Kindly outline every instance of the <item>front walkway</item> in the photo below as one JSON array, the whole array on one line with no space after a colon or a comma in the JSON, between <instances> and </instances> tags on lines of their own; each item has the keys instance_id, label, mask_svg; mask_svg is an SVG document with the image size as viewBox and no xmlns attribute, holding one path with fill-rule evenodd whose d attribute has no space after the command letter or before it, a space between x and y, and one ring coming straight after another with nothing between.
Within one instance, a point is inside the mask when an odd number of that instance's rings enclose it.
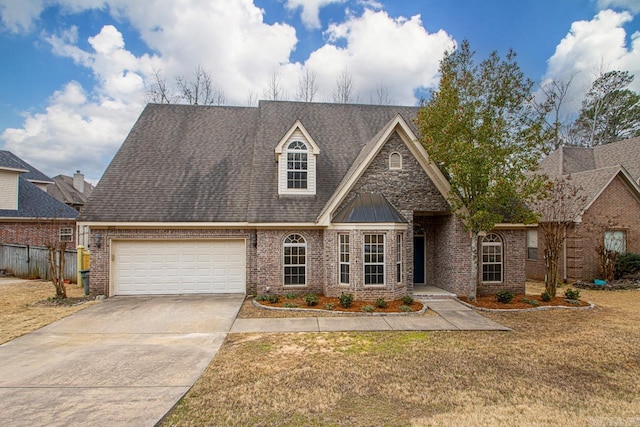
<instances>
[{"instance_id":1,"label":"front walkway","mask_svg":"<svg viewBox=\"0 0 640 427\"><path fill-rule=\"evenodd\" d=\"M436 312L439 316L417 316L413 315L399 316L373 316L369 315L342 317L273 318L260 318L236 319L229 333L266 333L289 332L331 332L354 331L459 331L463 330L486 331L510 331L511 329L490 320L453 299L428 299L422 301L430 309Z\"/></svg>"}]
</instances>

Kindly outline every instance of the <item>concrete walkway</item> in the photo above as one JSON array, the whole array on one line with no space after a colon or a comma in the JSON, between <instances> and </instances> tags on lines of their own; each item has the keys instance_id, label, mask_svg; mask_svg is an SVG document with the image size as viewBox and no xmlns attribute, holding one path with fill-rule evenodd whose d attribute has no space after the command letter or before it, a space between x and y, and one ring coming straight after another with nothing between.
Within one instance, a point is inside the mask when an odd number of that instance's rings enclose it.
<instances>
[{"instance_id":1,"label":"concrete walkway","mask_svg":"<svg viewBox=\"0 0 640 427\"><path fill-rule=\"evenodd\" d=\"M243 295L215 295L207 296L115 297L87 308L52 324L0 346L0 426L154 426L192 386L206 368L221 345L244 299Z\"/></svg>"},{"instance_id":2,"label":"concrete walkway","mask_svg":"<svg viewBox=\"0 0 640 427\"><path fill-rule=\"evenodd\" d=\"M319 317L293 318L252 318L236 319L229 333L265 333L288 332L327 332L350 331L429 331L446 330L503 331L509 331L510 329L486 318L473 310L453 299L444 299L440 300L426 300L422 301L439 316L370 316Z\"/></svg>"}]
</instances>

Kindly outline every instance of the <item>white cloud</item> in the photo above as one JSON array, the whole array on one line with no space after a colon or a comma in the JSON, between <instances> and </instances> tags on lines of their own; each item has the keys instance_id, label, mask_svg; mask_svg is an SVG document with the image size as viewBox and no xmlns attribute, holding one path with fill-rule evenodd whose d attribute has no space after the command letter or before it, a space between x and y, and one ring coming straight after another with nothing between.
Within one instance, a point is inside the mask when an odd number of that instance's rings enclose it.
<instances>
[{"instance_id":1,"label":"white cloud","mask_svg":"<svg viewBox=\"0 0 640 427\"><path fill-rule=\"evenodd\" d=\"M565 81L575 74L570 91L569 98L572 102L568 107L567 114L572 114L579 110L584 93L588 90L595 79L600 73L612 70L625 70L636 76L640 75L640 33L633 33L631 45L627 47L626 40L626 32L623 26L634 18L627 12L615 12L611 10L602 10L591 21L577 21L572 24L569 32L557 46L555 52L549 60L545 79L552 78ZM630 87L636 91L640 91L640 79L636 78Z\"/></svg>"},{"instance_id":2,"label":"white cloud","mask_svg":"<svg viewBox=\"0 0 640 427\"><path fill-rule=\"evenodd\" d=\"M301 18L305 26L310 29L317 29L321 28L321 25L319 17L319 10L323 7L333 3L343 3L347 0L286 0L285 6L287 9L292 11L300 8L302 9Z\"/></svg>"},{"instance_id":3,"label":"white cloud","mask_svg":"<svg viewBox=\"0 0 640 427\"><path fill-rule=\"evenodd\" d=\"M347 68L352 75L361 102L368 102L375 97L376 89L383 85L388 91L392 100L400 104L413 105L417 102L413 91L418 88L434 87L437 83L437 74L440 61L445 51L453 48L454 44L452 37L442 30L430 34L423 26L420 16L392 18L384 11L365 10L362 16L352 16L344 23L330 25L325 34L333 44L327 44L311 54L305 65L312 69L319 70L320 90L326 99L331 99L331 92L340 73ZM338 47L337 42L346 41L345 48Z\"/></svg>"},{"instance_id":4,"label":"white cloud","mask_svg":"<svg viewBox=\"0 0 640 427\"><path fill-rule=\"evenodd\" d=\"M5 28L12 32L25 32L30 31L33 27L34 22L39 16L44 9L44 0L0 0L0 14L2 18L2 23Z\"/></svg>"},{"instance_id":5,"label":"white cloud","mask_svg":"<svg viewBox=\"0 0 640 427\"><path fill-rule=\"evenodd\" d=\"M640 0L598 0L598 8L603 9L614 7L630 10L634 13L640 12Z\"/></svg>"}]
</instances>

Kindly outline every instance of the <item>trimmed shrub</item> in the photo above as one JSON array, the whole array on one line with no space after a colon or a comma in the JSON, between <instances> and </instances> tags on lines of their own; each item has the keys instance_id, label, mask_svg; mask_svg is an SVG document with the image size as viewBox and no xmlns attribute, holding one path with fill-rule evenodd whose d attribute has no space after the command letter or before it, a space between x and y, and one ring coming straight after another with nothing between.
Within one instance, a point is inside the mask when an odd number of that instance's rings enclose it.
<instances>
[{"instance_id":1,"label":"trimmed shrub","mask_svg":"<svg viewBox=\"0 0 640 427\"><path fill-rule=\"evenodd\" d=\"M632 253L628 252L621 255L616 259L615 266L615 278L618 279L623 278L626 276L633 276L640 275L640 253Z\"/></svg>"},{"instance_id":2,"label":"trimmed shrub","mask_svg":"<svg viewBox=\"0 0 640 427\"><path fill-rule=\"evenodd\" d=\"M541 299L546 302L547 302L551 301L552 297L550 293L549 292L545 290L546 291L543 291L541 295Z\"/></svg>"},{"instance_id":3,"label":"trimmed shrub","mask_svg":"<svg viewBox=\"0 0 640 427\"><path fill-rule=\"evenodd\" d=\"M288 299L294 299L298 296L293 292L289 292L284 296Z\"/></svg>"},{"instance_id":4,"label":"trimmed shrub","mask_svg":"<svg viewBox=\"0 0 640 427\"><path fill-rule=\"evenodd\" d=\"M569 288L567 289L566 289L564 294L566 299L573 300L579 300L580 298L580 291L576 289Z\"/></svg>"},{"instance_id":5,"label":"trimmed shrub","mask_svg":"<svg viewBox=\"0 0 640 427\"><path fill-rule=\"evenodd\" d=\"M279 302L279 297L280 296L271 294L266 296L266 300L270 303L275 304Z\"/></svg>"},{"instance_id":6,"label":"trimmed shrub","mask_svg":"<svg viewBox=\"0 0 640 427\"><path fill-rule=\"evenodd\" d=\"M317 295L313 293L302 296L304 297L303 298L303 299L307 305L308 306L313 306L317 305L319 301Z\"/></svg>"},{"instance_id":7,"label":"trimmed shrub","mask_svg":"<svg viewBox=\"0 0 640 427\"><path fill-rule=\"evenodd\" d=\"M410 312L412 311L411 307L410 307L406 305L402 305L398 307L398 310L402 312Z\"/></svg>"},{"instance_id":8,"label":"trimmed shrub","mask_svg":"<svg viewBox=\"0 0 640 427\"><path fill-rule=\"evenodd\" d=\"M364 312L372 312L376 309L371 305L364 305L366 306L362 306L361 309Z\"/></svg>"},{"instance_id":9,"label":"trimmed shrub","mask_svg":"<svg viewBox=\"0 0 640 427\"><path fill-rule=\"evenodd\" d=\"M354 299L354 295L350 293L345 295L344 291L339 298L339 302L341 306L345 308L349 308L352 304Z\"/></svg>"},{"instance_id":10,"label":"trimmed shrub","mask_svg":"<svg viewBox=\"0 0 640 427\"><path fill-rule=\"evenodd\" d=\"M387 303L384 298L377 298L375 302L375 306L379 308L383 309L387 307Z\"/></svg>"},{"instance_id":11,"label":"trimmed shrub","mask_svg":"<svg viewBox=\"0 0 640 427\"><path fill-rule=\"evenodd\" d=\"M504 290L496 292L496 297L498 302L505 304L509 303L513 300L514 296L514 295L511 291L507 290Z\"/></svg>"},{"instance_id":12,"label":"trimmed shrub","mask_svg":"<svg viewBox=\"0 0 640 427\"><path fill-rule=\"evenodd\" d=\"M333 310L335 306L334 305L333 303L326 303L324 308L327 310Z\"/></svg>"},{"instance_id":13,"label":"trimmed shrub","mask_svg":"<svg viewBox=\"0 0 640 427\"><path fill-rule=\"evenodd\" d=\"M414 300L410 295L406 295L402 297L402 300L405 305L409 305L413 304Z\"/></svg>"},{"instance_id":14,"label":"trimmed shrub","mask_svg":"<svg viewBox=\"0 0 640 427\"><path fill-rule=\"evenodd\" d=\"M538 306L541 304L536 300L535 300L527 298L522 298L520 301L527 304L534 306Z\"/></svg>"}]
</instances>

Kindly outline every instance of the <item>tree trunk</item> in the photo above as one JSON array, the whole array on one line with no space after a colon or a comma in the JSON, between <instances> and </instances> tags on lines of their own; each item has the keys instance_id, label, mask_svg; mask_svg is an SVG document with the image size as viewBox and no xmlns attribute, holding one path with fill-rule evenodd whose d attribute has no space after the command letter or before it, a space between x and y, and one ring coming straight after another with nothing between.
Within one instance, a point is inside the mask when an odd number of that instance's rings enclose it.
<instances>
[{"instance_id":1,"label":"tree trunk","mask_svg":"<svg viewBox=\"0 0 640 427\"><path fill-rule=\"evenodd\" d=\"M478 276L478 232L472 230L471 235L471 255L470 276L471 274L470 283L470 287L469 296L468 296L471 301L476 301L477 294Z\"/></svg>"},{"instance_id":2,"label":"tree trunk","mask_svg":"<svg viewBox=\"0 0 640 427\"><path fill-rule=\"evenodd\" d=\"M558 251L554 248L550 247L546 247L544 252L545 272L545 289L552 297L556 297L557 287L557 281L558 267L559 255Z\"/></svg>"},{"instance_id":3,"label":"tree trunk","mask_svg":"<svg viewBox=\"0 0 640 427\"><path fill-rule=\"evenodd\" d=\"M48 246L49 269L50 277L56 290L56 298L63 299L67 298L66 289L64 282L64 247L60 250L54 246Z\"/></svg>"}]
</instances>

